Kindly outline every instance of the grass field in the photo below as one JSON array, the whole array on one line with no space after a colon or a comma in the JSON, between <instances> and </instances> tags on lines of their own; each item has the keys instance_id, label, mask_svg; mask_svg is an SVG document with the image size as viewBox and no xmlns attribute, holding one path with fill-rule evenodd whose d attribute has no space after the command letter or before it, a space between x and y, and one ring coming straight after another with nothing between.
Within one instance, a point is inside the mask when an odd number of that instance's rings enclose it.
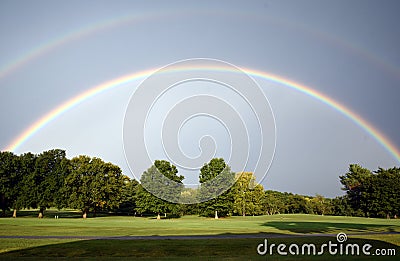
<instances>
[{"instance_id":1,"label":"grass field","mask_svg":"<svg viewBox=\"0 0 400 261\"><path fill-rule=\"evenodd\" d=\"M19 218L0 218L0 260L20 258L54 259L64 257L85 259L129 259L133 257L147 260L183 260L187 259L204 260L216 259L239 260L284 260L299 259L299 256L281 256L277 254L270 256L261 256L257 254L256 247L267 239L269 244L295 244L312 243L319 246L330 241L337 243L335 235L340 232L345 232L348 236L346 243L370 244L375 248L394 249L399 253L400 235L392 232L400 232L400 220L373 219L349 217L341 217L306 215L283 215L248 217L235 217L215 219L192 216L187 216L176 219L167 219L157 220L153 217L103 216L84 220L79 217L79 213L69 212L47 211L45 219L36 219L36 212L20 212ZM132 240L131 236L204 236L197 238L149 238ZM326 253L321 256L313 256L313 259L326 260L338 260L344 256L333 256ZM363 260L376 260L377 256L346 256L346 259ZM307 261L311 256L300 256ZM203 237L215 234L215 238ZM394 256L389 256L387 260L393 260ZM54 219L54 215L58 215L60 219ZM123 237L116 240L110 237ZM12 239L4 237L18 236ZM54 238L45 238L50 235Z\"/></svg>"}]
</instances>

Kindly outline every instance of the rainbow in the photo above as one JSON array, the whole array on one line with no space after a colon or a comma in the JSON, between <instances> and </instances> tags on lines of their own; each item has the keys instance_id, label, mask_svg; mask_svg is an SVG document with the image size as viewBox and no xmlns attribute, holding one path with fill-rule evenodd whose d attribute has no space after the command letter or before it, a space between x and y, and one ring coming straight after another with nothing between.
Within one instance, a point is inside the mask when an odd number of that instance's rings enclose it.
<instances>
[{"instance_id":1,"label":"rainbow","mask_svg":"<svg viewBox=\"0 0 400 261\"><path fill-rule=\"evenodd\" d=\"M110 29L132 23L140 23L144 21L154 19L154 17L158 17L162 18L166 16L164 13L156 12L144 13L132 15L118 16L120 17L106 19L80 27L80 28L65 32L36 46L13 60L9 62L0 68L0 79L5 77L11 74L30 62L42 56L63 45L83 38L104 30ZM177 13L171 13L172 15Z\"/></svg>"},{"instance_id":2,"label":"rainbow","mask_svg":"<svg viewBox=\"0 0 400 261\"><path fill-rule=\"evenodd\" d=\"M384 70L399 78L399 68L369 51L350 42L346 42L325 32L313 30L303 24L293 24L275 17L274 18L252 14L250 15L245 15L241 13L228 13L225 9L223 13L200 10L192 11L194 10L168 11L164 10L160 12L143 13L130 15L124 15L91 23L76 29L68 31L44 42L36 46L0 67L0 80L13 73L30 62L40 57L65 44L84 38L101 31L114 28L128 24L134 23L138 24L145 21L150 21L156 19L169 18L178 16L181 17L184 15L189 16L196 14L207 15L222 15L241 16L245 19L250 19L264 21L268 19L278 23L279 25L300 30L303 32L348 51L368 60L373 64L379 65Z\"/></svg>"},{"instance_id":3,"label":"rainbow","mask_svg":"<svg viewBox=\"0 0 400 261\"><path fill-rule=\"evenodd\" d=\"M84 92L68 100L45 115L30 126L23 132L4 149L6 151L16 151L20 146L48 124L64 113L77 106L87 100L103 92L119 87L136 80L141 80L149 76L158 69L150 69L129 74L95 86ZM400 152L381 132L360 116L343 105L322 93L312 89L311 88L282 77L257 70L249 68L241 68L241 70L251 76L262 78L279 84L305 94L320 101L336 110L357 124L374 138L400 163ZM214 68L196 68L194 69L221 70L230 70L222 67ZM178 70L191 70L191 68L182 68Z\"/></svg>"},{"instance_id":4,"label":"rainbow","mask_svg":"<svg viewBox=\"0 0 400 261\"><path fill-rule=\"evenodd\" d=\"M133 18L125 17L115 21L113 20L107 20L103 22L89 25L83 27L78 30L74 30L61 35L55 38L47 40L47 41L33 48L27 52L16 58L0 68L0 79L7 76L31 61L49 52L54 49L71 41L73 41L106 28L113 27L128 21L133 20Z\"/></svg>"}]
</instances>

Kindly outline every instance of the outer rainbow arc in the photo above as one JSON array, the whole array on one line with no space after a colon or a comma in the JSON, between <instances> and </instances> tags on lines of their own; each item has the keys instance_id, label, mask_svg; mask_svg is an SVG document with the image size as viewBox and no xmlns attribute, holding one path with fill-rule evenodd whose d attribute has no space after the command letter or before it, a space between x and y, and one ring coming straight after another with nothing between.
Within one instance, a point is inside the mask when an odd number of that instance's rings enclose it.
<instances>
[{"instance_id":1,"label":"outer rainbow arc","mask_svg":"<svg viewBox=\"0 0 400 261\"><path fill-rule=\"evenodd\" d=\"M54 49L67 43L87 36L106 29L115 27L121 25L127 24L135 22L139 22L143 20L149 19L154 16L143 14L138 15L128 16L123 16L112 19L108 19L95 23L87 25L76 30L72 30L52 39L50 39L46 42L42 43L34 48L33 48L21 56L16 58L0 68L0 79L8 75L18 69L22 66L35 59L49 52ZM156 13L155 15L161 16L160 14Z\"/></svg>"},{"instance_id":2,"label":"outer rainbow arc","mask_svg":"<svg viewBox=\"0 0 400 261\"><path fill-rule=\"evenodd\" d=\"M123 76L101 84L94 87L72 98L51 111L34 123L6 147L4 150L9 151L14 151L30 138L32 136L46 125L59 116L74 107L88 99L113 88L118 87L126 83L148 77L158 69L150 69ZM295 90L299 91L319 100L333 108L349 118L365 130L381 144L400 163L400 151L381 133L368 122L345 106L322 93L316 91L311 88L276 75L274 75L261 71L248 68L240 68L246 73L250 75L262 78L278 83ZM208 68L196 68L194 69L219 70L228 70L225 68ZM192 68L183 68L180 70L189 70Z\"/></svg>"}]
</instances>

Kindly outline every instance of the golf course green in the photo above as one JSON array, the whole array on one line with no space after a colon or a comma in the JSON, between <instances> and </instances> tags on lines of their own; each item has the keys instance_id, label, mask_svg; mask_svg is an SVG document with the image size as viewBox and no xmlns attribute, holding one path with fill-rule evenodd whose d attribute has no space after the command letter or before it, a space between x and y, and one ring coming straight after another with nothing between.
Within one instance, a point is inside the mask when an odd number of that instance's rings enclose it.
<instances>
[{"instance_id":1,"label":"golf course green","mask_svg":"<svg viewBox=\"0 0 400 261\"><path fill-rule=\"evenodd\" d=\"M381 219L309 215L304 215L240 216L216 219L193 216L186 216L179 218L165 218L158 220L154 217L142 217L101 215L95 218L82 219L79 212L48 210L44 219L37 219L35 211L20 211L18 218L0 218L0 260L31 259L77 258L87 260L114 259L173 260L275 260L307 260L311 259L322 260L335 260L344 259L340 254L332 255L327 252L320 255L279 255L276 251L271 255L259 255L256 248L267 239L269 244L314 244L318 247L329 241L337 242L336 235L344 232L347 236L347 243L360 244L371 244L373 248L392 249L398 254L400 243L400 219ZM356 260L376 260L378 256L361 255L347 255L345 259ZM392 260L396 258L390 252L390 256L379 256L380 259Z\"/></svg>"}]
</instances>

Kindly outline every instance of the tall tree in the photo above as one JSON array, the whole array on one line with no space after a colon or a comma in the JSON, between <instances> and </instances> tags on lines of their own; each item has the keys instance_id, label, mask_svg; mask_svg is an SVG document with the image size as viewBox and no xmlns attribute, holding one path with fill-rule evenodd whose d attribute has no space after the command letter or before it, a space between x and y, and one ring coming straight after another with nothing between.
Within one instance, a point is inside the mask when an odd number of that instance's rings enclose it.
<instances>
[{"instance_id":1,"label":"tall tree","mask_svg":"<svg viewBox=\"0 0 400 261\"><path fill-rule=\"evenodd\" d=\"M42 219L45 209L51 207L61 204L61 195L60 190L62 187L63 182L68 172L68 160L65 151L60 149L52 149L54 150L45 151L38 155L35 161L35 167L33 172L28 174L25 185L31 188L30 189L26 198L27 202L24 203L30 207L39 208L39 212L38 217Z\"/></svg>"},{"instance_id":2,"label":"tall tree","mask_svg":"<svg viewBox=\"0 0 400 261\"><path fill-rule=\"evenodd\" d=\"M149 212L160 214L161 213L171 213L174 215L180 215L180 205L172 202L179 202L180 197L184 187L182 181L184 177L178 175L177 167L165 160L156 160L152 166L142 174L140 181L142 183L138 186L136 199L137 209L140 213Z\"/></svg>"},{"instance_id":3,"label":"tall tree","mask_svg":"<svg viewBox=\"0 0 400 261\"><path fill-rule=\"evenodd\" d=\"M111 163L106 163L102 160L98 158L91 158L87 156L78 156L70 160L70 174L66 177L62 192L67 199L67 204L69 207L82 210L83 218L86 218L89 211L94 211L95 215L97 210L104 210L118 207L123 189L125 179L119 167Z\"/></svg>"},{"instance_id":4,"label":"tall tree","mask_svg":"<svg viewBox=\"0 0 400 261\"><path fill-rule=\"evenodd\" d=\"M136 204L136 196L138 188L139 183L138 181L134 179L130 179L129 177L125 176L124 177L124 185L122 190L121 199L119 206L115 209L115 211L120 213L129 214L127 215L135 214Z\"/></svg>"},{"instance_id":5,"label":"tall tree","mask_svg":"<svg viewBox=\"0 0 400 261\"><path fill-rule=\"evenodd\" d=\"M369 206L366 204L365 200L362 200L362 192L365 188L365 184L373 175L371 171L356 164L351 164L349 167L349 171L344 175L339 177L341 182L344 187L343 190L345 190L349 199L353 209L356 211L359 209L368 216L368 210Z\"/></svg>"},{"instance_id":6,"label":"tall tree","mask_svg":"<svg viewBox=\"0 0 400 261\"><path fill-rule=\"evenodd\" d=\"M342 176L340 178L352 207L356 215L361 212L364 216L371 217L392 217L400 215L400 168L394 168L387 169L379 168L375 173L368 170L357 165L350 165L349 172Z\"/></svg>"},{"instance_id":7,"label":"tall tree","mask_svg":"<svg viewBox=\"0 0 400 261\"><path fill-rule=\"evenodd\" d=\"M35 171L35 167L37 156L29 152L23 154L18 157L18 169L20 177L19 184L15 187L16 191L17 189L16 196L11 207L14 209L13 216L15 218L17 214L17 210L24 208L31 208L30 201L30 196L32 191L32 187L30 185L30 180L31 176Z\"/></svg>"},{"instance_id":8,"label":"tall tree","mask_svg":"<svg viewBox=\"0 0 400 261\"><path fill-rule=\"evenodd\" d=\"M252 195L251 200L252 206L250 210L250 215L261 215L265 214L264 207L263 205L265 201L265 197L264 188L261 184L257 184L252 191L251 194Z\"/></svg>"},{"instance_id":9,"label":"tall tree","mask_svg":"<svg viewBox=\"0 0 400 261\"><path fill-rule=\"evenodd\" d=\"M234 195L234 212L240 215L246 216L246 215L259 215L263 213L263 204L265 195L264 190L262 185L256 183L254 174L251 172L243 172L237 174L237 179L235 184L232 188Z\"/></svg>"},{"instance_id":10,"label":"tall tree","mask_svg":"<svg viewBox=\"0 0 400 261\"><path fill-rule=\"evenodd\" d=\"M0 153L0 201L2 212L3 217L7 209L11 207L15 207L16 202L21 193L20 189L22 178L19 165L19 157L11 152L5 151ZM14 214L15 217L15 211Z\"/></svg>"},{"instance_id":11,"label":"tall tree","mask_svg":"<svg viewBox=\"0 0 400 261\"><path fill-rule=\"evenodd\" d=\"M234 192L231 186L233 186L235 181L235 174L225 162L223 158L215 158L201 168L199 180L201 184L200 186L199 193L200 201L207 200L199 204L200 215L210 217L215 215L224 216L232 215L233 210L234 196Z\"/></svg>"},{"instance_id":12,"label":"tall tree","mask_svg":"<svg viewBox=\"0 0 400 261\"><path fill-rule=\"evenodd\" d=\"M364 182L363 190L361 196L361 200L367 207L368 214L373 217L385 217L389 218L399 215L400 207L400 168L393 168L387 169L379 168L371 177Z\"/></svg>"}]
</instances>

